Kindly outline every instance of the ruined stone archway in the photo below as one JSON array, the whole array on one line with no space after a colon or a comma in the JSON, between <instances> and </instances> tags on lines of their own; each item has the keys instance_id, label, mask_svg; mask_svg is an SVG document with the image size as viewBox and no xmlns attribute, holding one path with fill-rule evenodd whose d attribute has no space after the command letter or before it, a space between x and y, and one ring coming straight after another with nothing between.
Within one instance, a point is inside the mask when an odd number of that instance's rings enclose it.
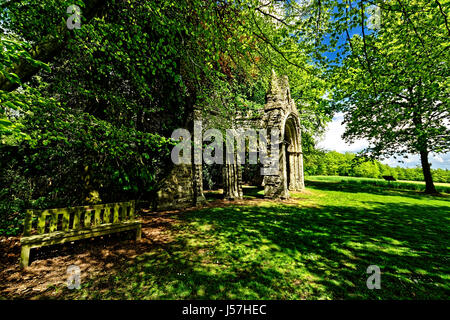
<instances>
[{"instance_id":1,"label":"ruined stone archway","mask_svg":"<svg viewBox=\"0 0 450 320\"><path fill-rule=\"evenodd\" d=\"M303 166L300 126L298 116L289 114L286 119L284 127L283 144L284 171L283 172L286 190L291 191L297 191L304 188L303 171Z\"/></svg>"},{"instance_id":2,"label":"ruined stone archway","mask_svg":"<svg viewBox=\"0 0 450 320\"><path fill-rule=\"evenodd\" d=\"M261 129L267 129L268 133L275 129L280 133L281 143L279 147L279 157L278 166L274 174L264 176L263 180L264 192L264 197L271 199L289 199L289 191L299 191L304 188L303 159L301 141L300 117L295 103L291 97L289 84L287 75L279 77L274 72L266 98L266 103L263 109L254 110L254 114L242 114L236 115L233 121L235 127ZM202 171L202 165L193 163L189 165L175 165L172 171L161 185L154 203L155 209L161 210L201 204L205 202L205 198L203 194ZM223 164L224 195L225 199L243 199L242 180L242 167L238 164ZM201 119L200 115L194 112L193 119Z\"/></svg>"},{"instance_id":3,"label":"ruined stone archway","mask_svg":"<svg viewBox=\"0 0 450 320\"><path fill-rule=\"evenodd\" d=\"M264 192L266 198L276 199L278 198L285 199L289 197L289 191L298 191L304 189L303 164L303 159L301 141L300 119L298 111L294 101L291 97L289 85L287 76L279 77L273 74L270 90L267 95L267 102L264 111L264 119L263 124L268 130L277 129L281 134L281 145L278 174L273 176L264 176Z\"/></svg>"}]
</instances>

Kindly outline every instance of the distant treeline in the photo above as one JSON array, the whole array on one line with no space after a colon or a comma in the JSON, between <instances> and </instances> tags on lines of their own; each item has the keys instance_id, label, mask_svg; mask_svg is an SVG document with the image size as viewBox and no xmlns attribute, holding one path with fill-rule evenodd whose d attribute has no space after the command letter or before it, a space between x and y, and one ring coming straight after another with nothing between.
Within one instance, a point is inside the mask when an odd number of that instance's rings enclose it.
<instances>
[{"instance_id":1,"label":"distant treeline","mask_svg":"<svg viewBox=\"0 0 450 320\"><path fill-rule=\"evenodd\" d=\"M333 151L328 152L317 150L306 155L304 166L306 175L318 175L345 176L375 178L381 178L384 176L392 176L398 180L424 181L423 175L421 167L411 168L391 167L376 160L363 161L354 154L348 152L344 154ZM432 169L432 173L434 182L439 182L450 183L450 171L447 169Z\"/></svg>"}]
</instances>

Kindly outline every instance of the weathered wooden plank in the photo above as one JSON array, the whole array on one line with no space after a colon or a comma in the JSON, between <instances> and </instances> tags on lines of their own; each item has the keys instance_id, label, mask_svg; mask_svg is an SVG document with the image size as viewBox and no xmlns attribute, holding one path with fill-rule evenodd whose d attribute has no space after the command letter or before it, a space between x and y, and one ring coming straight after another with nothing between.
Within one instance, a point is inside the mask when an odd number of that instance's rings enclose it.
<instances>
[{"instance_id":1,"label":"weathered wooden plank","mask_svg":"<svg viewBox=\"0 0 450 320\"><path fill-rule=\"evenodd\" d=\"M101 210L103 210L99 207L95 207L94 221L93 226L96 226L101 224Z\"/></svg>"},{"instance_id":2,"label":"weathered wooden plank","mask_svg":"<svg viewBox=\"0 0 450 320\"><path fill-rule=\"evenodd\" d=\"M66 208L64 208L60 210L60 212L63 216L62 221L62 231L67 231L69 230L70 216L70 210Z\"/></svg>"},{"instance_id":3,"label":"weathered wooden plank","mask_svg":"<svg viewBox=\"0 0 450 320\"><path fill-rule=\"evenodd\" d=\"M120 206L117 202L114 206L113 211L113 223L118 223L119 221L119 210Z\"/></svg>"},{"instance_id":4,"label":"weathered wooden plank","mask_svg":"<svg viewBox=\"0 0 450 320\"><path fill-rule=\"evenodd\" d=\"M29 263L30 249L33 248L79 240L102 235L136 229L136 240L141 239L141 222L135 221L135 201L121 203L56 209L40 210L27 210L24 222L24 236L21 240L22 249L20 262L22 267L26 267ZM39 235L31 235L34 217L38 217L37 230ZM59 216L62 215L62 220L61 229L63 230L58 231ZM71 219L73 216L73 222L71 227ZM102 210L104 215L102 220Z\"/></svg>"},{"instance_id":5,"label":"weathered wooden plank","mask_svg":"<svg viewBox=\"0 0 450 320\"><path fill-rule=\"evenodd\" d=\"M42 234L45 232L46 222L46 218L48 214L48 210L42 210L39 215L37 228L38 234Z\"/></svg>"},{"instance_id":6,"label":"weathered wooden plank","mask_svg":"<svg viewBox=\"0 0 450 320\"><path fill-rule=\"evenodd\" d=\"M122 216L121 220L124 221L128 221L128 214L130 203L128 202L124 203L122 203Z\"/></svg>"},{"instance_id":7,"label":"weathered wooden plank","mask_svg":"<svg viewBox=\"0 0 450 320\"><path fill-rule=\"evenodd\" d=\"M49 231L51 233L56 231L57 229L58 216L59 214L55 212L51 212L53 213L49 214L50 218Z\"/></svg>"},{"instance_id":8,"label":"weathered wooden plank","mask_svg":"<svg viewBox=\"0 0 450 320\"><path fill-rule=\"evenodd\" d=\"M74 230L67 232L57 232L50 234L39 235L22 238L21 241L22 246L28 246L32 248L53 244L62 243L69 241L74 241L103 235L113 233L131 230L138 230L142 225L138 222L125 222L127 223L111 224L103 225L87 230L86 229Z\"/></svg>"},{"instance_id":9,"label":"weathered wooden plank","mask_svg":"<svg viewBox=\"0 0 450 320\"><path fill-rule=\"evenodd\" d=\"M31 233L32 226L33 210L29 209L25 211L27 212L26 213L24 221L24 228L23 235L25 236L29 236Z\"/></svg>"},{"instance_id":10,"label":"weathered wooden plank","mask_svg":"<svg viewBox=\"0 0 450 320\"><path fill-rule=\"evenodd\" d=\"M97 204L71 207L71 208L76 209L82 209L82 211L90 209L95 209L93 210L100 208L100 209L107 208L114 208L116 204L120 204L129 203L127 202L118 202L120 203L115 203ZM46 209L50 212L48 213L58 212L62 210L63 209L68 209L66 208L53 208L51 209ZM34 214L38 214L41 211L39 210L33 210L34 212Z\"/></svg>"},{"instance_id":11,"label":"weathered wooden plank","mask_svg":"<svg viewBox=\"0 0 450 320\"><path fill-rule=\"evenodd\" d=\"M80 229L81 225L80 222L81 216L81 212L82 212L80 208L79 207L75 207L73 213L73 224L72 228L73 230L77 230Z\"/></svg>"},{"instance_id":12,"label":"weathered wooden plank","mask_svg":"<svg viewBox=\"0 0 450 320\"><path fill-rule=\"evenodd\" d=\"M136 241L142 240L141 239L142 232L141 225L142 224L139 224L136 230Z\"/></svg>"},{"instance_id":13,"label":"weathered wooden plank","mask_svg":"<svg viewBox=\"0 0 450 320\"><path fill-rule=\"evenodd\" d=\"M91 217L93 213L93 210L91 209L87 209L89 210L86 210L84 218L84 226L85 228L89 228L91 225Z\"/></svg>"},{"instance_id":14,"label":"weathered wooden plank","mask_svg":"<svg viewBox=\"0 0 450 320\"><path fill-rule=\"evenodd\" d=\"M28 246L22 246L21 250L20 265L22 268L26 268L29 264L30 249L32 249Z\"/></svg>"},{"instance_id":15,"label":"weathered wooden plank","mask_svg":"<svg viewBox=\"0 0 450 320\"><path fill-rule=\"evenodd\" d=\"M105 224L110 223L110 209L109 207L105 207L104 210L103 219L102 224Z\"/></svg>"},{"instance_id":16,"label":"weathered wooden plank","mask_svg":"<svg viewBox=\"0 0 450 320\"><path fill-rule=\"evenodd\" d=\"M134 220L135 218L135 201L131 201L130 204L130 209L129 218L130 220Z\"/></svg>"}]
</instances>

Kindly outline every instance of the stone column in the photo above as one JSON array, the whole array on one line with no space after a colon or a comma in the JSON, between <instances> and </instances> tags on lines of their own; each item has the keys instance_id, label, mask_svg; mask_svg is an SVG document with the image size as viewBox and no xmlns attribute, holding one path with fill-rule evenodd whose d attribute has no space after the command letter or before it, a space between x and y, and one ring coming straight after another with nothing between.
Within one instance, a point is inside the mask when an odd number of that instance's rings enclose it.
<instances>
[{"instance_id":1,"label":"stone column","mask_svg":"<svg viewBox=\"0 0 450 320\"><path fill-rule=\"evenodd\" d=\"M194 205L197 206L202 204L207 201L206 200L203 191L202 169L202 165L197 165L193 164L193 177L194 201Z\"/></svg>"},{"instance_id":2,"label":"stone column","mask_svg":"<svg viewBox=\"0 0 450 320\"><path fill-rule=\"evenodd\" d=\"M298 160L299 166L298 164L299 176L299 180L298 178L299 184L299 190L303 190L305 188L304 177L303 159L303 154L301 151L298 156Z\"/></svg>"},{"instance_id":3,"label":"stone column","mask_svg":"<svg viewBox=\"0 0 450 320\"><path fill-rule=\"evenodd\" d=\"M242 178L242 167L238 162L235 154L235 164L225 164L223 167L223 172L224 198L228 200L243 199Z\"/></svg>"},{"instance_id":4,"label":"stone column","mask_svg":"<svg viewBox=\"0 0 450 320\"><path fill-rule=\"evenodd\" d=\"M291 152L290 151L288 155L289 163L289 187L288 185L289 190L297 190L297 165L297 158L295 153Z\"/></svg>"},{"instance_id":5,"label":"stone column","mask_svg":"<svg viewBox=\"0 0 450 320\"><path fill-rule=\"evenodd\" d=\"M288 197L286 172L285 168L286 164L286 158L287 154L284 142L281 142L280 145L279 157L278 166L278 173L275 175L264 175L264 197L271 199L287 199ZM270 167L270 164L266 165Z\"/></svg>"}]
</instances>

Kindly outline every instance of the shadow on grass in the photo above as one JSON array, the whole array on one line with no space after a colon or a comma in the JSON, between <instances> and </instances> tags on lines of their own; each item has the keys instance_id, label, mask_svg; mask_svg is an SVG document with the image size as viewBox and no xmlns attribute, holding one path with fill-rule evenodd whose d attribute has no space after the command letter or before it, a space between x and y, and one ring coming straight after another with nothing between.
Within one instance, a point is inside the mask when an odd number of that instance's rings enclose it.
<instances>
[{"instance_id":1,"label":"shadow on grass","mask_svg":"<svg viewBox=\"0 0 450 320\"><path fill-rule=\"evenodd\" d=\"M177 240L173 244L158 248L140 256L127 272L94 282L81 291L83 297L91 298L152 299L388 299L447 299L450 294L448 245L450 241L449 223L450 217L449 207L401 203L385 203L378 201L367 201L360 207L331 205L311 207L275 204L257 206L212 208L176 215L183 222L170 227ZM366 285L368 276L366 272L368 265L378 265L382 270L380 290L369 290ZM108 287L107 293L99 289Z\"/></svg>"},{"instance_id":2,"label":"shadow on grass","mask_svg":"<svg viewBox=\"0 0 450 320\"><path fill-rule=\"evenodd\" d=\"M244 199L264 199L264 187L260 186L243 186L243 191Z\"/></svg>"},{"instance_id":3,"label":"shadow on grass","mask_svg":"<svg viewBox=\"0 0 450 320\"><path fill-rule=\"evenodd\" d=\"M204 195L208 202L209 201L220 200L224 198L223 190L221 189L219 190L206 190L204 191Z\"/></svg>"}]
</instances>

